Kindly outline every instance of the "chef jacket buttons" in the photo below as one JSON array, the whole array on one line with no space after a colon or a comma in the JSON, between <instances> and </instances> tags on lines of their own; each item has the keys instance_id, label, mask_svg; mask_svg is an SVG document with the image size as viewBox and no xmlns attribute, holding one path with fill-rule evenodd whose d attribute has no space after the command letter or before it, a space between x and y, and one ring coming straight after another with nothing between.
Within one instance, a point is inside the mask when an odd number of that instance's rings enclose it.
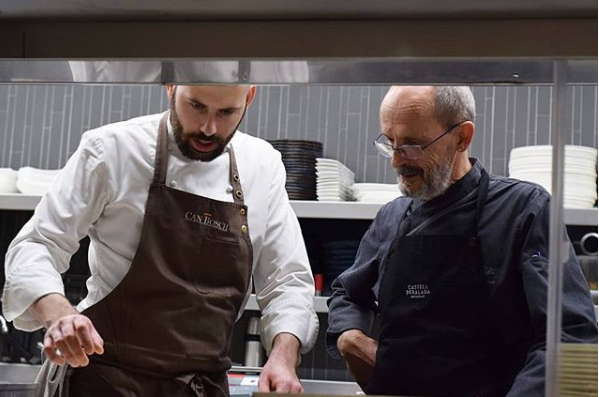
<instances>
[{"instance_id":1,"label":"chef jacket buttons","mask_svg":"<svg viewBox=\"0 0 599 397\"><path fill-rule=\"evenodd\" d=\"M476 237L470 237L469 240L469 244L471 247L475 247L477 243L477 241Z\"/></svg>"},{"instance_id":2,"label":"chef jacket buttons","mask_svg":"<svg viewBox=\"0 0 599 397\"><path fill-rule=\"evenodd\" d=\"M244 208L240 209L240 214L243 216L247 215L246 214L246 210L247 209Z\"/></svg>"},{"instance_id":3,"label":"chef jacket buttons","mask_svg":"<svg viewBox=\"0 0 599 397\"><path fill-rule=\"evenodd\" d=\"M174 180L173 179L170 183L171 187L175 187L177 186L177 182Z\"/></svg>"},{"instance_id":4,"label":"chef jacket buttons","mask_svg":"<svg viewBox=\"0 0 599 397\"><path fill-rule=\"evenodd\" d=\"M236 190L235 193L236 197L240 199L243 197L243 194L241 190Z\"/></svg>"},{"instance_id":5,"label":"chef jacket buttons","mask_svg":"<svg viewBox=\"0 0 599 397\"><path fill-rule=\"evenodd\" d=\"M240 180L239 176L238 174L234 174L233 177L233 178L235 182L239 182Z\"/></svg>"},{"instance_id":6,"label":"chef jacket buttons","mask_svg":"<svg viewBox=\"0 0 599 397\"><path fill-rule=\"evenodd\" d=\"M245 234L246 233L248 232L248 227L246 225L242 225L241 228L241 232Z\"/></svg>"}]
</instances>

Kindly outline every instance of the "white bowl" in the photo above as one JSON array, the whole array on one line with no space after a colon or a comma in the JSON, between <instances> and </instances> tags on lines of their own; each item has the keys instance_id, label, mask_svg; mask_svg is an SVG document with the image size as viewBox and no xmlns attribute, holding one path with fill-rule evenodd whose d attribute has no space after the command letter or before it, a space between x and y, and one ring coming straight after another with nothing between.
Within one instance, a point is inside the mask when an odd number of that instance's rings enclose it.
<instances>
[{"instance_id":1,"label":"white bowl","mask_svg":"<svg viewBox=\"0 0 599 397\"><path fill-rule=\"evenodd\" d=\"M536 145L534 146L526 146L514 148L511 150L510 157L516 157L523 156L521 157L540 156L552 156L552 145ZM597 159L598 151L594 148L576 145L565 145L565 153L567 158L570 155L581 158Z\"/></svg>"},{"instance_id":2,"label":"white bowl","mask_svg":"<svg viewBox=\"0 0 599 397\"><path fill-rule=\"evenodd\" d=\"M18 175L17 171L10 168L0 168L0 193L17 193L18 191L16 185Z\"/></svg>"},{"instance_id":3,"label":"white bowl","mask_svg":"<svg viewBox=\"0 0 599 397\"><path fill-rule=\"evenodd\" d=\"M357 191L386 191L395 192L399 191L399 187L397 183L393 184L366 183L355 183L352 188Z\"/></svg>"},{"instance_id":4,"label":"white bowl","mask_svg":"<svg viewBox=\"0 0 599 397\"><path fill-rule=\"evenodd\" d=\"M18 179L24 179L29 181L38 182L52 182L56 176L61 170L51 170L39 169L31 167L21 167L18 172Z\"/></svg>"},{"instance_id":5,"label":"white bowl","mask_svg":"<svg viewBox=\"0 0 599 397\"><path fill-rule=\"evenodd\" d=\"M16 185L19 192L26 195L39 196L43 195L50 187L53 181L48 182L46 181L41 182L39 181L34 181L18 177Z\"/></svg>"}]
</instances>

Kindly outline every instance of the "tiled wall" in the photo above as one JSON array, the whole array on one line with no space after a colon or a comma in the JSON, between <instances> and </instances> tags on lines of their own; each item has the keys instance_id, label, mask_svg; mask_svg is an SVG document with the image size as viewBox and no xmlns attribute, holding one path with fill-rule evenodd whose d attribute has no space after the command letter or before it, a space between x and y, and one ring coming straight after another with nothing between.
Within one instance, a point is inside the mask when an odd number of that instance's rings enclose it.
<instances>
[{"instance_id":1,"label":"tiled wall","mask_svg":"<svg viewBox=\"0 0 599 397\"><path fill-rule=\"evenodd\" d=\"M60 168L76 148L82 131L108 123L164 110L168 106L164 88L159 86L124 85L106 86L60 85L0 85L0 167L18 168L26 165L49 169ZM377 155L371 142L379 133L378 108L388 87L376 86L260 86L254 102L241 126L242 131L267 139L303 139L323 141L325 157L338 159L353 169L359 182L394 182L394 175L386 160ZM551 86L481 86L473 88L477 106L476 126L477 130L471 153L482 160L487 169L496 174L506 175L510 148L526 145L546 144L550 143ZM567 107L568 143L597 147L597 86L579 86L569 88Z\"/></svg>"}]
</instances>

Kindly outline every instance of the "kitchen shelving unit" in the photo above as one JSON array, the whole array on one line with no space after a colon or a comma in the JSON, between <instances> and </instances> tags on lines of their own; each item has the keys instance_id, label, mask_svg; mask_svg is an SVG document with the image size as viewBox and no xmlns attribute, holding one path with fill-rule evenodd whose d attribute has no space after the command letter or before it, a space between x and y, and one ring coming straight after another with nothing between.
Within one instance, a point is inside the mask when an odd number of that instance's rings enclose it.
<instances>
[{"instance_id":1,"label":"kitchen shelving unit","mask_svg":"<svg viewBox=\"0 0 599 397\"><path fill-rule=\"evenodd\" d=\"M339 202L297 201L292 200L291 204L298 218L327 219L358 220L369 220L373 219L378 211L382 206L382 204L365 203L355 202ZM20 194L0 194L0 210L15 210L32 211L42 198L39 196L33 196ZM564 217L565 223L569 225L588 226L597 226L598 214L598 208L592 208L590 209L565 209ZM314 308L317 313L328 313L328 308L326 303L328 296L316 296L314 302ZM255 295L251 294L245 310L255 311L259 310ZM597 291L592 291L595 295Z\"/></svg>"}]
</instances>

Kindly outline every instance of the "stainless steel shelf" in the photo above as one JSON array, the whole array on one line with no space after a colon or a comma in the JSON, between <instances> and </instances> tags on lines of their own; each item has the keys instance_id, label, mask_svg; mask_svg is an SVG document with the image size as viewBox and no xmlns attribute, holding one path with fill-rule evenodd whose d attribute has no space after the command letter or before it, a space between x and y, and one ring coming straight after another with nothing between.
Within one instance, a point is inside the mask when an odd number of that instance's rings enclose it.
<instances>
[{"instance_id":1,"label":"stainless steel shelf","mask_svg":"<svg viewBox=\"0 0 599 397\"><path fill-rule=\"evenodd\" d=\"M24 195L19 193L9 194L5 193L0 195L0 210L34 210L38 203L40 202L41 198L40 196L34 196Z\"/></svg>"},{"instance_id":2,"label":"stainless steel shelf","mask_svg":"<svg viewBox=\"0 0 599 397\"><path fill-rule=\"evenodd\" d=\"M378 204L353 202L299 201L291 200L291 204L298 218L338 219L357 220L372 220L383 204ZM33 210L42 197L17 194L0 194L0 210ZM564 216L565 223L569 225L594 226L598 226L598 212L597 208L585 209L570 209L566 208Z\"/></svg>"},{"instance_id":3,"label":"stainless steel shelf","mask_svg":"<svg viewBox=\"0 0 599 397\"><path fill-rule=\"evenodd\" d=\"M592 208L590 209L565 209L564 217L564 221L567 225L598 226L598 208Z\"/></svg>"},{"instance_id":4,"label":"stainless steel shelf","mask_svg":"<svg viewBox=\"0 0 599 397\"><path fill-rule=\"evenodd\" d=\"M328 297L316 296L318 297L314 297L314 310L318 313L328 313L328 308L326 304ZM245 309L246 310L260 311L257 303L255 294L251 294L246 306Z\"/></svg>"},{"instance_id":5,"label":"stainless steel shelf","mask_svg":"<svg viewBox=\"0 0 599 397\"><path fill-rule=\"evenodd\" d=\"M309 201L293 201L292 199L291 204L298 218L344 219L373 219L383 204L377 204L354 202L331 202ZM598 208L582 209L573 209L565 208L564 220L567 225L598 226Z\"/></svg>"},{"instance_id":6,"label":"stainless steel shelf","mask_svg":"<svg viewBox=\"0 0 599 397\"><path fill-rule=\"evenodd\" d=\"M298 218L310 218L333 219L359 219L372 220L383 204L361 203L357 202L311 201L297 201L291 200L291 204Z\"/></svg>"}]
</instances>

